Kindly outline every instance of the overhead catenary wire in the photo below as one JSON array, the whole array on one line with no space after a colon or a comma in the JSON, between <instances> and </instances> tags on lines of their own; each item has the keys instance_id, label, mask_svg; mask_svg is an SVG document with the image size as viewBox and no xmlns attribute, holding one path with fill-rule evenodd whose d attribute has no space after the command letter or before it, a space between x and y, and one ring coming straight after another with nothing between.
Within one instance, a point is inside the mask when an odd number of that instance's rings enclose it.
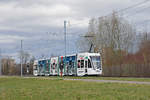
<instances>
[{"instance_id":1,"label":"overhead catenary wire","mask_svg":"<svg viewBox=\"0 0 150 100\"><path fill-rule=\"evenodd\" d=\"M146 3L150 1L150 0L146 0L141 2L140 2L130 6L129 7L118 10L116 13L119 13L127 11L127 10L135 8ZM73 26L82 25L80 24L84 24L86 23L80 22L82 23L71 24L69 28ZM110 16L114 13L109 13L111 14L105 15L107 16L105 17ZM75 34L76 32L71 32L73 33L69 33L71 34ZM86 22L87 25L89 23ZM79 32L77 32L77 33L78 33ZM80 33L81 33L81 32L80 31Z\"/></svg>"},{"instance_id":2,"label":"overhead catenary wire","mask_svg":"<svg viewBox=\"0 0 150 100\"><path fill-rule=\"evenodd\" d=\"M116 13L120 13L128 10L136 7L144 4L150 1L150 0L144 0L144 1L137 3L133 5L127 7L119 10L117 11L116 12ZM86 24L90 24L86 21L87 22L81 22L73 24L70 24L70 20L69 22L68 20L69 24L67 28L69 29L73 27L74 26ZM54 36L56 35L56 36L59 34L55 32L47 32L47 34L50 34ZM106 16L110 16L113 14L111 13L108 14L104 16L108 17ZM60 30L62 31L58 33L62 33L63 33L63 30ZM72 32L75 33L77 32ZM102 16L101 15L101 17L102 17Z\"/></svg>"},{"instance_id":3,"label":"overhead catenary wire","mask_svg":"<svg viewBox=\"0 0 150 100\"><path fill-rule=\"evenodd\" d=\"M150 0L147 0L140 2L136 4L130 6L126 8L118 10L117 12L119 13L130 9L134 8L138 6L146 3L150 1Z\"/></svg>"},{"instance_id":4,"label":"overhead catenary wire","mask_svg":"<svg viewBox=\"0 0 150 100\"><path fill-rule=\"evenodd\" d=\"M146 3L150 1L150 0L144 0L144 1L137 3L133 5L127 7L119 10L115 12L117 13L121 13L133 8L137 7ZM79 23L71 24L70 23L70 27L78 25L87 24L89 23L85 22L84 23L82 22ZM103 16L107 17L112 15L114 13L110 13L106 15ZM102 16L101 15L101 17L102 17Z\"/></svg>"},{"instance_id":5,"label":"overhead catenary wire","mask_svg":"<svg viewBox=\"0 0 150 100\"><path fill-rule=\"evenodd\" d=\"M126 15L126 18L135 16L136 15L140 13L142 13L148 9L150 8L150 6L144 8L142 8L135 11Z\"/></svg>"}]
</instances>

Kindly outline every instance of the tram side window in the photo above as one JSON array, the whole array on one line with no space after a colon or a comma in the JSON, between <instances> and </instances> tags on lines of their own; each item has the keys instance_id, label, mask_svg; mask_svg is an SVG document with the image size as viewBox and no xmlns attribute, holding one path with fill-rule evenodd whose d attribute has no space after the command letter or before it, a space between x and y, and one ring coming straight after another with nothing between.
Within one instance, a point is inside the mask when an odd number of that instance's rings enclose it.
<instances>
[{"instance_id":1,"label":"tram side window","mask_svg":"<svg viewBox=\"0 0 150 100\"><path fill-rule=\"evenodd\" d=\"M92 68L90 60L88 58L88 68Z\"/></svg>"},{"instance_id":2,"label":"tram side window","mask_svg":"<svg viewBox=\"0 0 150 100\"><path fill-rule=\"evenodd\" d=\"M85 68L87 68L87 61L85 61Z\"/></svg>"},{"instance_id":3,"label":"tram side window","mask_svg":"<svg viewBox=\"0 0 150 100\"><path fill-rule=\"evenodd\" d=\"M66 65L67 69L69 66L69 62L67 62Z\"/></svg>"},{"instance_id":4,"label":"tram side window","mask_svg":"<svg viewBox=\"0 0 150 100\"><path fill-rule=\"evenodd\" d=\"M84 60L81 60L81 68L84 68Z\"/></svg>"},{"instance_id":5,"label":"tram side window","mask_svg":"<svg viewBox=\"0 0 150 100\"><path fill-rule=\"evenodd\" d=\"M57 74L57 64L55 64L55 68L56 66L55 71Z\"/></svg>"},{"instance_id":6,"label":"tram side window","mask_svg":"<svg viewBox=\"0 0 150 100\"><path fill-rule=\"evenodd\" d=\"M34 70L37 70L38 68L38 66L36 64L34 67Z\"/></svg>"},{"instance_id":7,"label":"tram side window","mask_svg":"<svg viewBox=\"0 0 150 100\"><path fill-rule=\"evenodd\" d=\"M48 72L49 67L49 63L46 63L46 69Z\"/></svg>"},{"instance_id":8,"label":"tram side window","mask_svg":"<svg viewBox=\"0 0 150 100\"><path fill-rule=\"evenodd\" d=\"M56 70L57 68L57 64L55 64Z\"/></svg>"},{"instance_id":9,"label":"tram side window","mask_svg":"<svg viewBox=\"0 0 150 100\"><path fill-rule=\"evenodd\" d=\"M53 69L55 69L55 63L53 63Z\"/></svg>"},{"instance_id":10,"label":"tram side window","mask_svg":"<svg viewBox=\"0 0 150 100\"><path fill-rule=\"evenodd\" d=\"M41 69L43 66L41 63L40 65Z\"/></svg>"},{"instance_id":11,"label":"tram side window","mask_svg":"<svg viewBox=\"0 0 150 100\"><path fill-rule=\"evenodd\" d=\"M72 63L73 62L69 61L69 66L72 67Z\"/></svg>"},{"instance_id":12,"label":"tram side window","mask_svg":"<svg viewBox=\"0 0 150 100\"><path fill-rule=\"evenodd\" d=\"M74 69L74 62L72 62L72 66Z\"/></svg>"},{"instance_id":13,"label":"tram side window","mask_svg":"<svg viewBox=\"0 0 150 100\"><path fill-rule=\"evenodd\" d=\"M78 62L78 68L80 68L81 64L79 59Z\"/></svg>"},{"instance_id":14,"label":"tram side window","mask_svg":"<svg viewBox=\"0 0 150 100\"><path fill-rule=\"evenodd\" d=\"M38 69L38 65L36 65L35 69L37 70Z\"/></svg>"}]
</instances>

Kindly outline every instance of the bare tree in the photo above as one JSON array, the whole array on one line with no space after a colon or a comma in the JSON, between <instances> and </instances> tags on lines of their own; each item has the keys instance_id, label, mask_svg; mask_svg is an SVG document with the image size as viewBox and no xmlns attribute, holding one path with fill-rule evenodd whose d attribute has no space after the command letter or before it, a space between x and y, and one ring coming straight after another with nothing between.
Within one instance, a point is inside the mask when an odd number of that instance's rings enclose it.
<instances>
[{"instance_id":1,"label":"bare tree","mask_svg":"<svg viewBox=\"0 0 150 100\"><path fill-rule=\"evenodd\" d=\"M133 39L135 34L135 32L134 28L130 25L128 21L123 18L118 16L116 12L113 12L113 14L111 16L101 17L97 19L91 19L89 23L89 25L88 32L84 35L87 36L92 36L88 38L86 37L85 37L87 41L81 40L85 42L81 42L82 46L80 44L80 47L83 47L88 46L90 49L89 43L93 44L93 52L101 52L101 50L103 50L103 54L108 54L107 53L106 51L108 51L112 50L112 52L110 52L114 54L110 54L112 59L116 56L120 59L121 56L122 58L122 51L124 51L128 52L129 48L131 47L133 43ZM108 49L110 50L106 50L107 49ZM85 49L87 49L86 47ZM106 55L102 55L104 56ZM105 57L104 58L105 60Z\"/></svg>"},{"instance_id":2,"label":"bare tree","mask_svg":"<svg viewBox=\"0 0 150 100\"><path fill-rule=\"evenodd\" d=\"M96 46L94 47L100 48L98 49L109 47L110 49L110 47L114 49L124 50L128 50L131 45L132 47L133 37L135 33L135 31L132 27L128 22L129 21L127 21L121 17L118 16L117 13L114 12L111 16L103 17L98 18L100 19L92 19L90 22L88 35L95 35L93 36L95 37L91 38L93 42ZM94 20L96 21L93 21Z\"/></svg>"},{"instance_id":3,"label":"bare tree","mask_svg":"<svg viewBox=\"0 0 150 100\"><path fill-rule=\"evenodd\" d=\"M15 74L15 60L8 56L8 57L3 58L2 61L2 74L5 75L11 75Z\"/></svg>"}]
</instances>

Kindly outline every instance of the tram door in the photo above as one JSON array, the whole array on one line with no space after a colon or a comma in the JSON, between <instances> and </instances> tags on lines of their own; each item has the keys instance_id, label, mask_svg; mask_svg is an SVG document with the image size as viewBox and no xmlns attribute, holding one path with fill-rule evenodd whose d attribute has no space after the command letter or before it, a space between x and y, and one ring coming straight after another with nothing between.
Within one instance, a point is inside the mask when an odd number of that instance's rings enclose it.
<instances>
[{"instance_id":1,"label":"tram door","mask_svg":"<svg viewBox=\"0 0 150 100\"><path fill-rule=\"evenodd\" d=\"M85 60L85 74L89 73L88 72L88 60Z\"/></svg>"},{"instance_id":2,"label":"tram door","mask_svg":"<svg viewBox=\"0 0 150 100\"><path fill-rule=\"evenodd\" d=\"M81 76L85 75L85 65L84 67L85 63L84 65L84 60L78 60L78 64L77 73L80 77Z\"/></svg>"}]
</instances>

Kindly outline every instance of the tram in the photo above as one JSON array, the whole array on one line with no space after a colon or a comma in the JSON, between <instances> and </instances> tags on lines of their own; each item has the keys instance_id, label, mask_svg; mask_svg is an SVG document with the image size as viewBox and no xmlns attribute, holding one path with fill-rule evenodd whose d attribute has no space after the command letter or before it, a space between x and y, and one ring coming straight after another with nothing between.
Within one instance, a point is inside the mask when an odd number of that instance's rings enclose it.
<instances>
[{"instance_id":1,"label":"tram","mask_svg":"<svg viewBox=\"0 0 150 100\"><path fill-rule=\"evenodd\" d=\"M40 59L35 61L34 63L33 74L36 76L45 76L49 75L56 76L77 76L94 75L101 75L102 73L102 64L101 55L98 53L80 53L76 54L68 55L65 56L53 57L46 59Z\"/></svg>"}]
</instances>

